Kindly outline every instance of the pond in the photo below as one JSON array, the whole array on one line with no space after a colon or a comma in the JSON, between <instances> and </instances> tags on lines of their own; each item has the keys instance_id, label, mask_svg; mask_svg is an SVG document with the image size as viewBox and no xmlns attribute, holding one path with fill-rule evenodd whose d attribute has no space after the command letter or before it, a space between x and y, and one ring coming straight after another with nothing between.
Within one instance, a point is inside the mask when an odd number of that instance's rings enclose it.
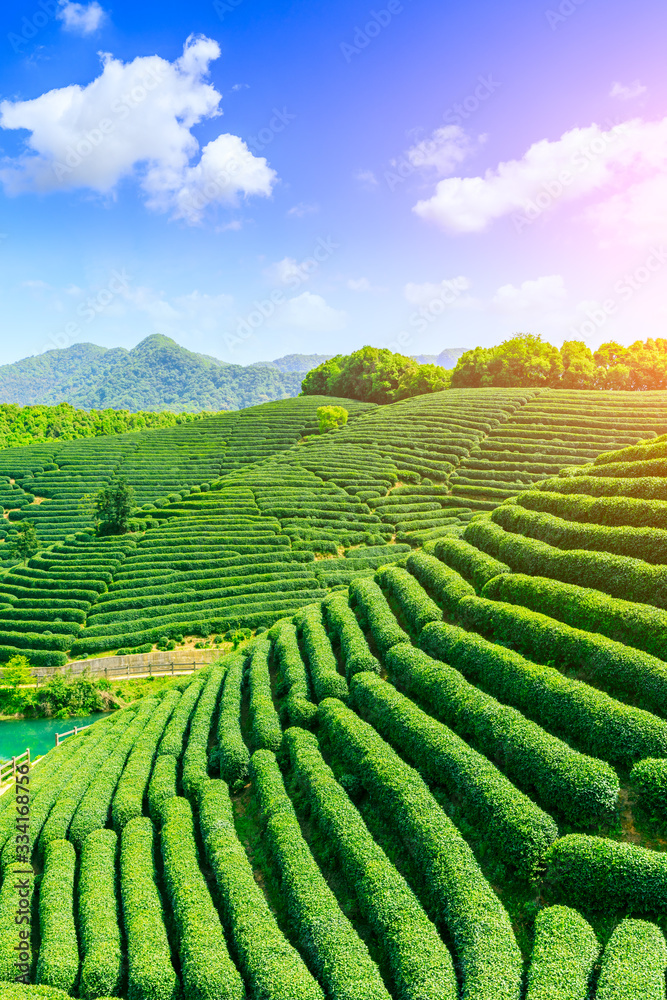
<instances>
[{"instance_id":1,"label":"pond","mask_svg":"<svg viewBox=\"0 0 667 1000\"><path fill-rule=\"evenodd\" d=\"M22 753L29 747L32 760L45 753L55 745L55 734L69 731L76 727L84 726L106 717L108 713L99 713L84 717L64 719L33 719L5 721L0 722L0 760L7 760Z\"/></svg>"}]
</instances>

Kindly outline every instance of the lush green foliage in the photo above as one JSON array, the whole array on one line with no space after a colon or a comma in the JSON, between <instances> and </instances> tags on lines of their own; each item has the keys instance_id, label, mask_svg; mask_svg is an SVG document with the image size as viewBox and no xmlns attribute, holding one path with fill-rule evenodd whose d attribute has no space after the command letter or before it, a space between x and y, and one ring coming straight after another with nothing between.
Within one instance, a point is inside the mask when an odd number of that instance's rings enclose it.
<instances>
[{"instance_id":1,"label":"lush green foliage","mask_svg":"<svg viewBox=\"0 0 667 1000\"><path fill-rule=\"evenodd\" d=\"M74 886L76 855L73 845L65 840L52 840L45 851L43 876L40 885L39 902L40 946L36 972L37 983L61 989L72 994L79 980L79 953L73 912Z\"/></svg>"},{"instance_id":2,"label":"lush green foliage","mask_svg":"<svg viewBox=\"0 0 667 1000\"><path fill-rule=\"evenodd\" d=\"M95 1000L102 997L118 995L122 982L122 964L121 941L118 919L119 911L116 893L116 868L117 836L112 830L96 830L86 840L82 848L78 887L78 920L82 956L81 978L79 990L82 1000Z\"/></svg>"},{"instance_id":3,"label":"lush green foliage","mask_svg":"<svg viewBox=\"0 0 667 1000\"><path fill-rule=\"evenodd\" d=\"M348 423L348 412L344 407L336 406L320 406L317 410L318 424L320 434Z\"/></svg>"},{"instance_id":4,"label":"lush green foliage","mask_svg":"<svg viewBox=\"0 0 667 1000\"><path fill-rule=\"evenodd\" d=\"M667 759L646 758L636 763L631 770L630 777L631 782L639 797L642 806L648 811L662 818L667 818Z\"/></svg>"},{"instance_id":5,"label":"lush green foliage","mask_svg":"<svg viewBox=\"0 0 667 1000\"><path fill-rule=\"evenodd\" d=\"M540 911L535 922L535 937L527 983L526 1000L585 1000L589 995L594 968L598 958L600 947L593 929L576 910L556 905Z\"/></svg>"},{"instance_id":6,"label":"lush green foliage","mask_svg":"<svg viewBox=\"0 0 667 1000\"><path fill-rule=\"evenodd\" d=\"M393 353L387 349L378 349L367 346L347 356L338 355L322 364L308 373L302 383L302 392L306 395L320 395L339 396L377 403L387 403L426 393L440 391L449 387L450 373L432 364L420 365L411 358Z\"/></svg>"},{"instance_id":7,"label":"lush green foliage","mask_svg":"<svg viewBox=\"0 0 667 1000\"><path fill-rule=\"evenodd\" d=\"M604 951L596 995L599 1000L615 1000L621 996L630 1000L661 1000L664 992L665 974L667 967L667 945L659 927L644 921L625 919L617 926Z\"/></svg>"}]
</instances>

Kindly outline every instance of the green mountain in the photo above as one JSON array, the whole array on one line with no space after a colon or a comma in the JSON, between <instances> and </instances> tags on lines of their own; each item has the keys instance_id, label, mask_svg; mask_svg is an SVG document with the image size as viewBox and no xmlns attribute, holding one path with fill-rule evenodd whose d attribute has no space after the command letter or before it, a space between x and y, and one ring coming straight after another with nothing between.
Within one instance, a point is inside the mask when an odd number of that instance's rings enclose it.
<instances>
[{"instance_id":1,"label":"green mountain","mask_svg":"<svg viewBox=\"0 0 667 1000\"><path fill-rule=\"evenodd\" d=\"M133 413L145 410L182 412L232 410L298 395L304 373L321 362L325 356L292 355L264 365L241 366L227 363L213 357L189 351L170 338L160 335L151 335L129 351L122 348L108 349L92 344L75 344L68 348L50 351L0 368L0 402L22 405L69 403L80 409L125 409Z\"/></svg>"}]
</instances>

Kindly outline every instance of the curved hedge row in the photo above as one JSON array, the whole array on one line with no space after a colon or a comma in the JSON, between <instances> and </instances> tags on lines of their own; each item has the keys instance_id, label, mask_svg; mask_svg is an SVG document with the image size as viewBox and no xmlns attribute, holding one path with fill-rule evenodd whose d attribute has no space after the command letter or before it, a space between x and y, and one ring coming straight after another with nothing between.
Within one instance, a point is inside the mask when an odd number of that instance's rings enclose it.
<instances>
[{"instance_id":1,"label":"curved hedge row","mask_svg":"<svg viewBox=\"0 0 667 1000\"><path fill-rule=\"evenodd\" d=\"M245 780L248 774L249 753L241 732L241 703L243 676L246 658L244 653L239 653L226 658L227 669L222 692L216 737L216 747L213 753L213 760L217 761L222 779L232 786Z\"/></svg>"},{"instance_id":2,"label":"curved hedge row","mask_svg":"<svg viewBox=\"0 0 667 1000\"><path fill-rule=\"evenodd\" d=\"M422 552L417 552L409 556L406 564L408 570L419 582L424 588L446 612L453 612L461 598L475 594L475 589L456 571L451 569L437 558Z\"/></svg>"},{"instance_id":3,"label":"curved hedge row","mask_svg":"<svg viewBox=\"0 0 667 1000\"><path fill-rule=\"evenodd\" d=\"M182 1000L182 990L172 964L163 908L157 884L153 825L147 817L140 817L129 821L122 833L120 861L120 884L127 949L129 995L135 1000Z\"/></svg>"},{"instance_id":4,"label":"curved hedge row","mask_svg":"<svg viewBox=\"0 0 667 1000\"><path fill-rule=\"evenodd\" d=\"M608 763L580 753L524 716L514 708L502 703L466 681L456 669L412 647L402 645L394 648L388 655L386 662L390 678L395 684L456 732L472 746L492 761L520 788L547 810L567 817L571 823L597 822L613 813L619 793L619 779Z\"/></svg>"},{"instance_id":5,"label":"curved hedge row","mask_svg":"<svg viewBox=\"0 0 667 1000\"><path fill-rule=\"evenodd\" d=\"M39 900L40 946L36 972L37 983L61 989L72 995L79 980L79 953L74 918L74 887L76 852L72 844L65 840L51 840L44 851L44 869L40 883Z\"/></svg>"},{"instance_id":6,"label":"curved hedge row","mask_svg":"<svg viewBox=\"0 0 667 1000\"><path fill-rule=\"evenodd\" d=\"M600 837L571 834L555 842L548 852L545 880L554 896L570 905L601 912L646 913L664 914L667 902L667 855L632 844L619 842Z\"/></svg>"},{"instance_id":7,"label":"curved hedge row","mask_svg":"<svg viewBox=\"0 0 667 1000\"><path fill-rule=\"evenodd\" d=\"M254 877L253 871L235 829L231 802L226 784L221 781L210 781L201 794L199 819L207 860L214 873L218 889L225 928L253 997L265 997L271 1000L292 1000L296 997L306 1000L323 1000L324 994L299 955L282 933Z\"/></svg>"},{"instance_id":8,"label":"curved hedge row","mask_svg":"<svg viewBox=\"0 0 667 1000\"><path fill-rule=\"evenodd\" d=\"M630 780L638 795L641 804L648 810L658 815L662 818L667 818L667 759L646 758L636 763L633 767L630 774Z\"/></svg>"},{"instance_id":9,"label":"curved hedge row","mask_svg":"<svg viewBox=\"0 0 667 1000\"><path fill-rule=\"evenodd\" d=\"M171 754L163 754L156 757L148 788L147 796L149 813L153 822L159 827L163 824L164 809L168 800L178 794L178 758Z\"/></svg>"},{"instance_id":10,"label":"curved hedge row","mask_svg":"<svg viewBox=\"0 0 667 1000\"><path fill-rule=\"evenodd\" d=\"M581 494L563 494L555 492L547 492L546 486L539 490L523 492L517 498L516 503L526 509L550 514L569 521L617 527L627 526L667 530L667 503L663 501L617 496L594 497Z\"/></svg>"},{"instance_id":11,"label":"curved hedge row","mask_svg":"<svg viewBox=\"0 0 667 1000\"><path fill-rule=\"evenodd\" d=\"M320 981L331 1000L347 1000L352 997L362 997L366 1000L391 1000L378 971L365 945L339 907L336 899L319 869L303 837L294 809L287 795L275 757L269 751L257 750L250 759L250 770L254 792L259 806L263 835L274 864L282 895L286 901L292 934L313 973Z\"/></svg>"},{"instance_id":12,"label":"curved hedge row","mask_svg":"<svg viewBox=\"0 0 667 1000\"><path fill-rule=\"evenodd\" d=\"M457 802L471 822L483 826L498 853L522 874L529 877L536 872L544 857L548 847L558 836L558 827L554 821L511 783L496 767L447 727L429 716L387 682L374 675L365 673L354 678L352 685L353 703L356 710L382 737L399 750L427 781L443 786Z\"/></svg>"},{"instance_id":13,"label":"curved hedge row","mask_svg":"<svg viewBox=\"0 0 667 1000\"><path fill-rule=\"evenodd\" d=\"M375 647L382 657L395 644L401 642L409 642L409 636L398 623L380 587L370 578L358 577L352 580L349 588L350 604L356 613L361 625L371 633Z\"/></svg>"},{"instance_id":14,"label":"curved hedge row","mask_svg":"<svg viewBox=\"0 0 667 1000\"><path fill-rule=\"evenodd\" d=\"M646 711L626 705L584 683L564 677L554 668L532 663L516 653L457 627L441 623L431 623L423 631L419 642L426 652L453 665L474 682L531 717L550 731L559 734L591 755L613 762L628 764L647 756L667 756L667 723Z\"/></svg>"},{"instance_id":15,"label":"curved hedge row","mask_svg":"<svg viewBox=\"0 0 667 1000\"><path fill-rule=\"evenodd\" d=\"M252 750L263 749L278 751L282 741L282 731L278 714L273 703L269 665L269 659L271 651L271 642L263 636L257 638L252 647L246 675L248 694L248 706L250 726L250 745Z\"/></svg>"},{"instance_id":16,"label":"curved hedge row","mask_svg":"<svg viewBox=\"0 0 667 1000\"><path fill-rule=\"evenodd\" d=\"M82 959L81 978L78 992L84 1000L93 1000L97 998L119 994L123 975L120 931L118 922L119 910L116 892L116 874L115 863L117 848L117 836L112 830L95 830L86 840L82 848L78 887L78 922Z\"/></svg>"},{"instance_id":17,"label":"curved hedge row","mask_svg":"<svg viewBox=\"0 0 667 1000\"><path fill-rule=\"evenodd\" d=\"M320 701L327 697L337 697L347 702L349 692L346 680L338 671L338 665L323 623L321 604L314 604L307 607L296 614L294 619L310 671L310 678L316 701Z\"/></svg>"},{"instance_id":18,"label":"curved hedge row","mask_svg":"<svg viewBox=\"0 0 667 1000\"><path fill-rule=\"evenodd\" d=\"M535 933L530 965L528 970L526 1000L587 1000L590 994L594 968L600 951L600 946L593 930L586 920L575 910L556 905L540 911L535 922Z\"/></svg>"},{"instance_id":19,"label":"curved hedge row","mask_svg":"<svg viewBox=\"0 0 667 1000\"><path fill-rule=\"evenodd\" d=\"M574 670L585 675L595 685L611 692L631 697L645 708L663 715L667 714L667 663L655 657L602 636L571 627L545 615L514 604L473 596L462 599L457 609L458 617L466 627L492 638L494 642L509 645L538 663L556 663L561 671Z\"/></svg>"},{"instance_id":20,"label":"curved hedge row","mask_svg":"<svg viewBox=\"0 0 667 1000\"><path fill-rule=\"evenodd\" d=\"M379 735L340 702L330 698L321 703L318 713L323 730L339 756L362 783L383 814L395 824L405 846L422 875L424 888L433 912L445 924L454 942L457 962L462 972L462 997L466 1000L518 1000L521 990L521 958L507 913L484 878L470 849L428 790L419 774L404 763Z\"/></svg>"},{"instance_id":21,"label":"curved hedge row","mask_svg":"<svg viewBox=\"0 0 667 1000\"><path fill-rule=\"evenodd\" d=\"M597 1000L617 1000L621 997L628 1000L662 1000L665 992L665 972L667 968L667 946L662 932L658 926L644 921L625 919L616 927L604 951L596 995Z\"/></svg>"},{"instance_id":22,"label":"curved hedge row","mask_svg":"<svg viewBox=\"0 0 667 1000\"><path fill-rule=\"evenodd\" d=\"M210 673L207 669L198 672L184 690L181 698L177 703L167 724L157 749L158 756L167 754L175 756L179 761L184 753L185 745L185 735L196 707L203 688Z\"/></svg>"},{"instance_id":23,"label":"curved hedge row","mask_svg":"<svg viewBox=\"0 0 667 1000\"><path fill-rule=\"evenodd\" d=\"M372 837L358 812L321 756L317 739L300 729L293 728L286 731L285 740L293 771L316 817L319 828L333 849L364 916L377 934L390 971L393 989L402 1000L456 1000L458 991L451 957L409 886Z\"/></svg>"},{"instance_id":24,"label":"curved hedge row","mask_svg":"<svg viewBox=\"0 0 667 1000\"><path fill-rule=\"evenodd\" d=\"M376 578L380 585L396 603L401 615L406 622L413 637L416 638L421 632L424 626L430 622L442 620L442 611L420 584L407 570L397 566L387 566L377 571Z\"/></svg>"},{"instance_id":25,"label":"curved hedge row","mask_svg":"<svg viewBox=\"0 0 667 1000\"><path fill-rule=\"evenodd\" d=\"M245 1000L245 991L241 977L229 954L220 921L198 862L191 805L184 798L170 798L165 807L161 839L165 884L174 915L185 1000Z\"/></svg>"},{"instance_id":26,"label":"curved hedge row","mask_svg":"<svg viewBox=\"0 0 667 1000\"><path fill-rule=\"evenodd\" d=\"M207 751L209 737L222 683L226 670L225 664L215 664L211 670L197 704L192 720L187 745L183 756L182 773L182 784L186 795L196 801L199 791L207 781L209 764Z\"/></svg>"},{"instance_id":27,"label":"curved hedge row","mask_svg":"<svg viewBox=\"0 0 667 1000\"><path fill-rule=\"evenodd\" d=\"M310 685L306 669L298 645L295 625L290 621L280 621L270 629L269 635L273 642L273 654L277 662L279 671L278 694L284 697L284 709L290 725L300 725L306 727L311 725L318 709L310 699Z\"/></svg>"},{"instance_id":28,"label":"curved hedge row","mask_svg":"<svg viewBox=\"0 0 667 1000\"><path fill-rule=\"evenodd\" d=\"M371 652L355 616L349 605L347 597L343 594L333 594L322 602L327 632L339 643L348 682L357 673L365 670L380 673L380 663Z\"/></svg>"},{"instance_id":29,"label":"curved hedge row","mask_svg":"<svg viewBox=\"0 0 667 1000\"><path fill-rule=\"evenodd\" d=\"M488 581L498 575L511 572L510 566L492 557L464 539L450 537L440 541L435 545L434 553L436 557L471 583L479 593ZM467 528L466 535L471 530Z\"/></svg>"}]
</instances>

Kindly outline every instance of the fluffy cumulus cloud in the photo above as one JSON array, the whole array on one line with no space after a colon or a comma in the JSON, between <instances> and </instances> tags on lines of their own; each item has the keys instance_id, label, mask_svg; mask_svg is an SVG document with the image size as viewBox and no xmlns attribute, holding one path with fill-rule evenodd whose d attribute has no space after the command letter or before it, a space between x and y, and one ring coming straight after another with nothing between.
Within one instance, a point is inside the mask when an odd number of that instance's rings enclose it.
<instances>
[{"instance_id":1,"label":"fluffy cumulus cloud","mask_svg":"<svg viewBox=\"0 0 667 1000\"><path fill-rule=\"evenodd\" d=\"M106 19L106 13L96 0L88 4L82 4L65 0L61 0L56 17L63 22L64 28L69 31L83 35L87 35L95 33Z\"/></svg>"},{"instance_id":2,"label":"fluffy cumulus cloud","mask_svg":"<svg viewBox=\"0 0 667 1000\"><path fill-rule=\"evenodd\" d=\"M460 302L463 295L471 286L470 280L464 276L458 276L450 279L445 279L439 283L430 282L418 283L407 283L404 288L404 294L407 301L416 306L426 306L436 301L441 301L446 305L453 305L457 302Z\"/></svg>"},{"instance_id":3,"label":"fluffy cumulus cloud","mask_svg":"<svg viewBox=\"0 0 667 1000\"><path fill-rule=\"evenodd\" d=\"M449 174L462 162L476 150L480 143L484 141L484 137L474 140L458 125L446 125L434 130L431 135L412 146L405 152L405 158L415 168L433 168L440 176Z\"/></svg>"},{"instance_id":4,"label":"fluffy cumulus cloud","mask_svg":"<svg viewBox=\"0 0 667 1000\"><path fill-rule=\"evenodd\" d=\"M527 280L517 287L511 284L502 285L496 292L491 304L506 313L520 313L528 311L549 311L562 306L568 298L564 280L561 275L550 275L531 280Z\"/></svg>"},{"instance_id":5,"label":"fluffy cumulus cloud","mask_svg":"<svg viewBox=\"0 0 667 1000\"><path fill-rule=\"evenodd\" d=\"M316 333L333 332L343 329L347 323L347 314L342 310L338 310L328 304L322 296L307 291L290 299L285 303L276 319L276 323L281 327L308 331Z\"/></svg>"},{"instance_id":6,"label":"fluffy cumulus cloud","mask_svg":"<svg viewBox=\"0 0 667 1000\"><path fill-rule=\"evenodd\" d=\"M650 189L667 171L667 118L654 122L646 122L636 119L604 129L597 125L571 130L555 141L542 140L532 145L521 159L503 162L483 176L446 178L439 182L433 196L416 204L413 209L418 215L450 232L458 233L483 231L495 220L515 213L527 222L556 208L560 203L586 198L600 206L619 198L643 203L646 184Z\"/></svg>"},{"instance_id":7,"label":"fluffy cumulus cloud","mask_svg":"<svg viewBox=\"0 0 667 1000\"><path fill-rule=\"evenodd\" d=\"M239 136L221 134L201 149L191 129L201 121L219 116L221 95L207 79L210 62L221 55L217 42L202 36L189 37L182 55L172 63L157 56L139 57L127 64L105 53L101 74L87 86L73 85L48 92L32 100L0 102L0 127L28 131L25 152L0 166L0 180L9 194L87 188L109 196L124 178L137 177L149 208L169 212L191 224L199 223L211 203L233 204L240 195L269 196L277 177L264 158L253 155Z\"/></svg>"}]
</instances>

